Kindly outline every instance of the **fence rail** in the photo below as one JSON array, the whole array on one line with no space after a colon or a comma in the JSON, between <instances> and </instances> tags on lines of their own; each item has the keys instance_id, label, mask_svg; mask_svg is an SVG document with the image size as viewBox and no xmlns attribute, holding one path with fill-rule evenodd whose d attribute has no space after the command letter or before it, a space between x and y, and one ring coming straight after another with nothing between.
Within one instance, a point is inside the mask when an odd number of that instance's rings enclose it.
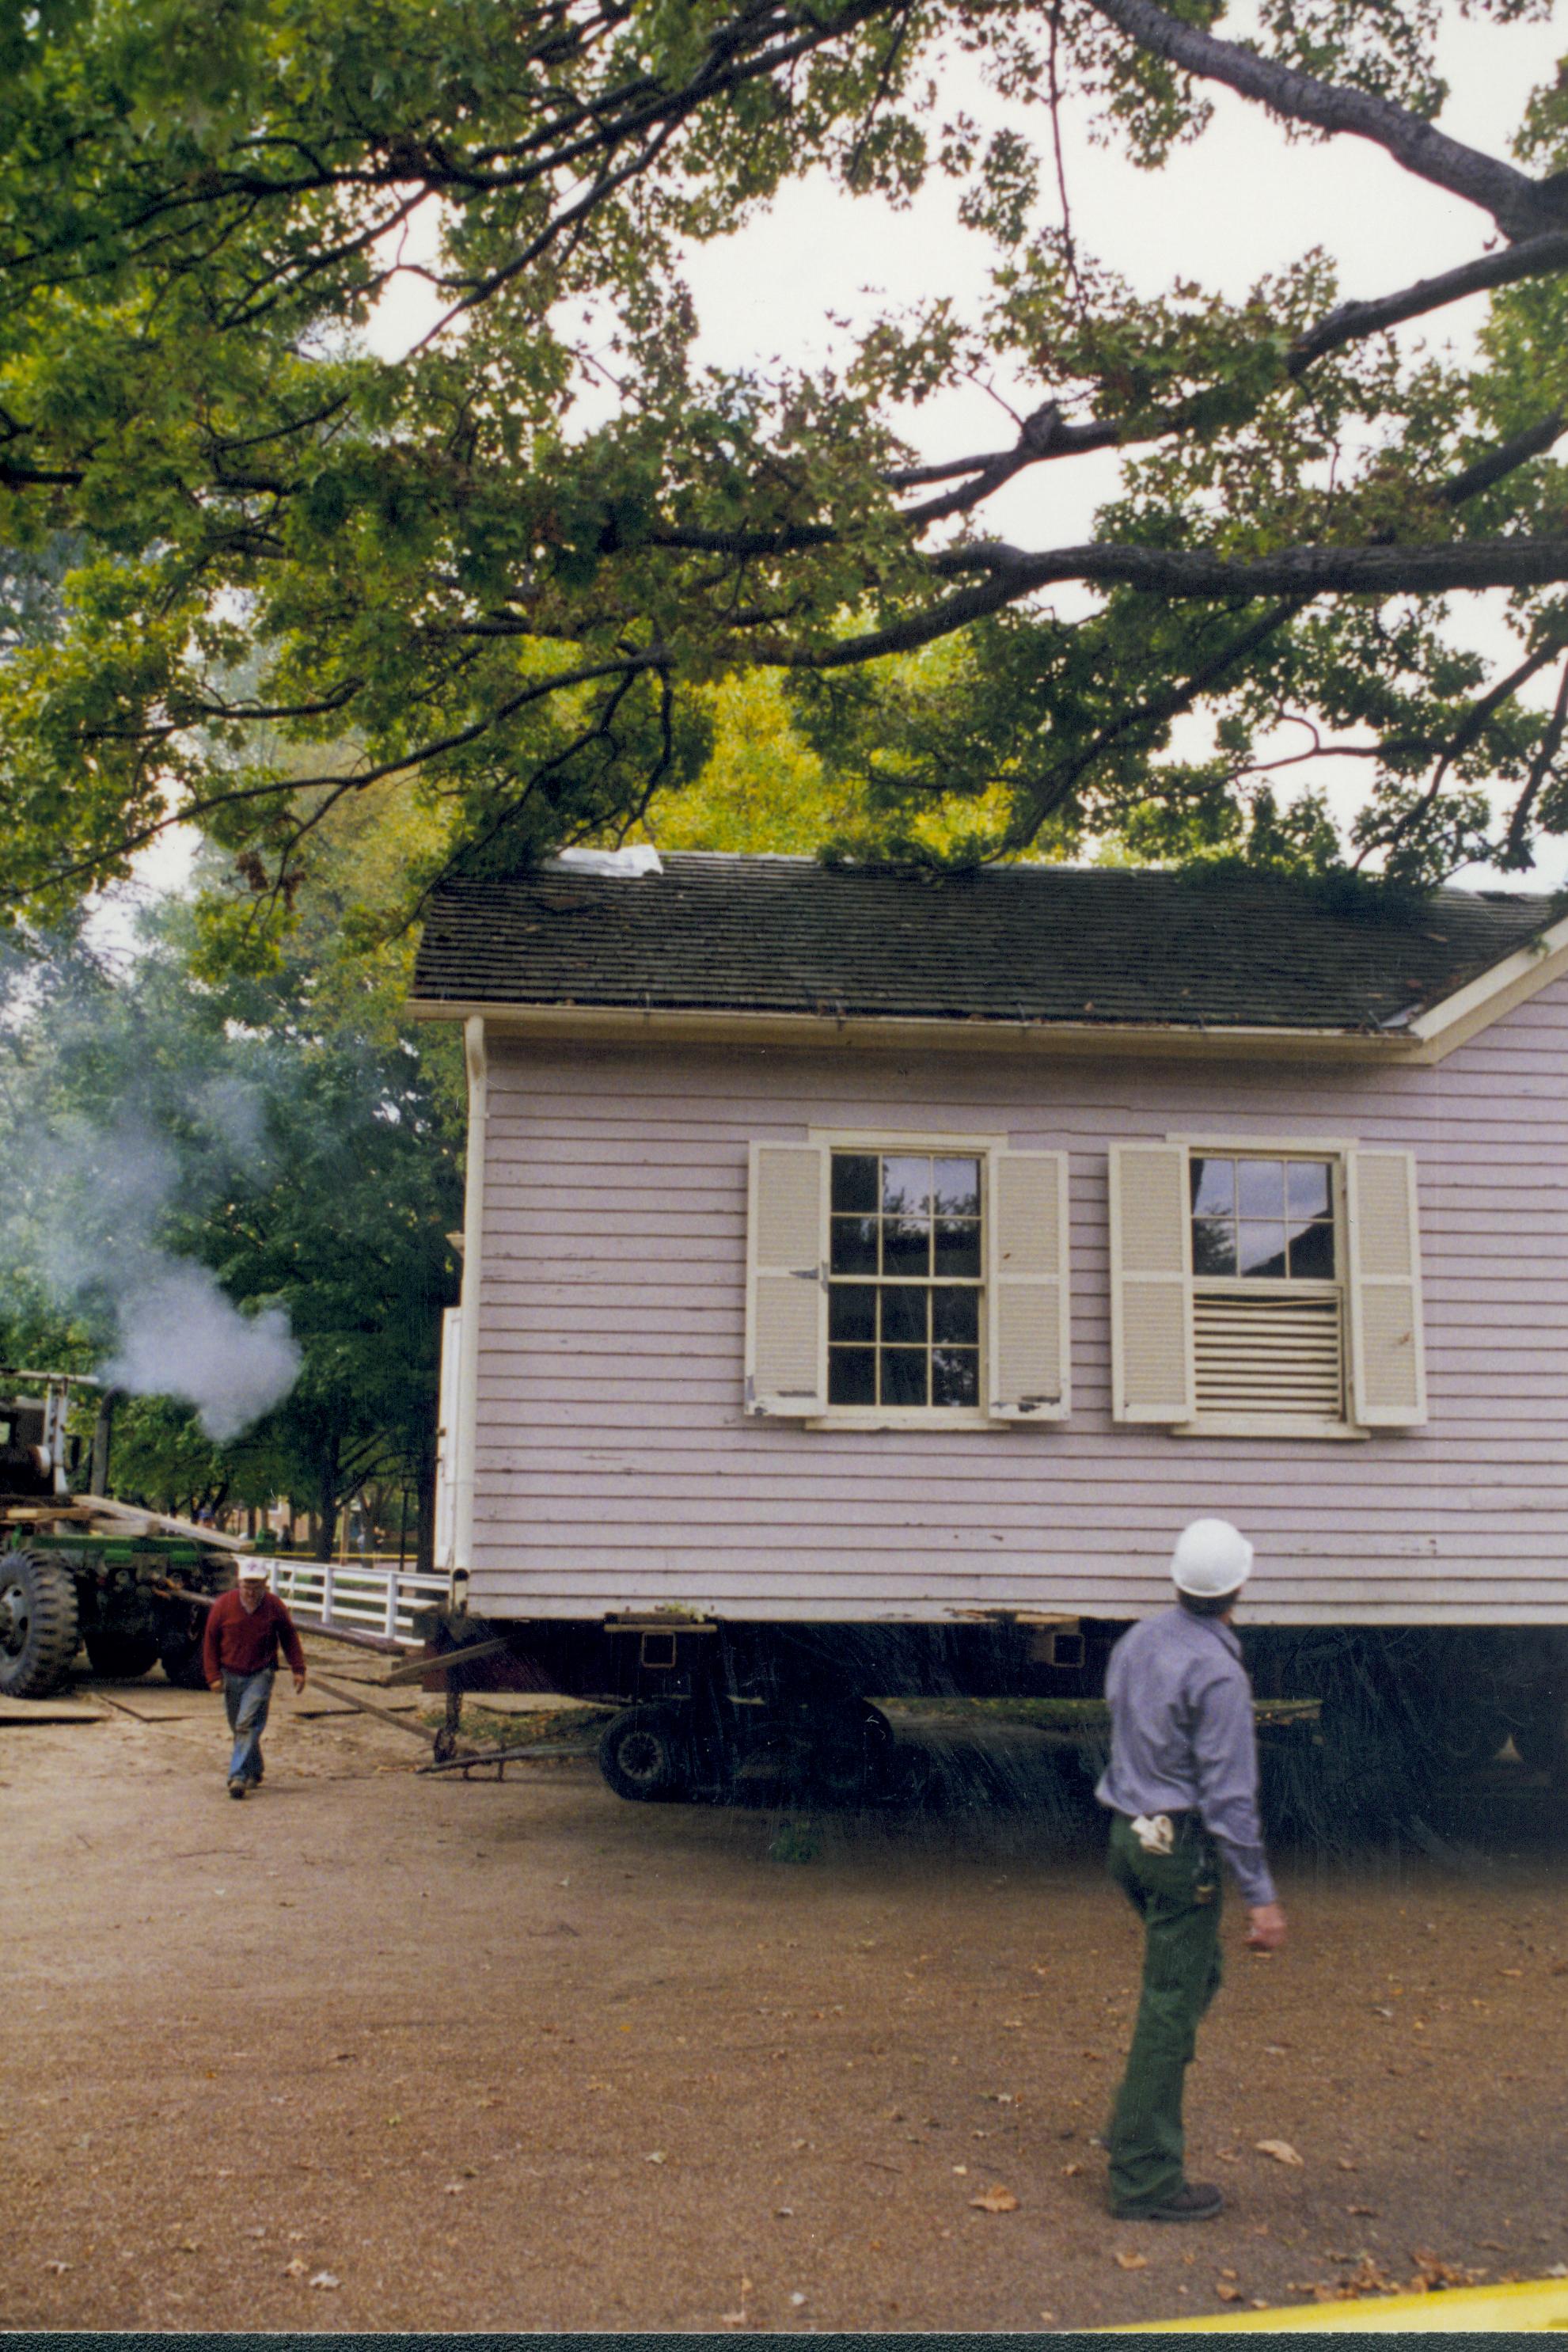
<instances>
[{"instance_id":1,"label":"fence rail","mask_svg":"<svg viewBox=\"0 0 1568 2352\"><path fill-rule=\"evenodd\" d=\"M269 1562L269 1584L280 1598L314 1616L321 1624L369 1631L414 1644L412 1619L415 1610L445 1600L449 1581L444 1575L421 1574L392 1560L315 1561L279 1558Z\"/></svg>"}]
</instances>

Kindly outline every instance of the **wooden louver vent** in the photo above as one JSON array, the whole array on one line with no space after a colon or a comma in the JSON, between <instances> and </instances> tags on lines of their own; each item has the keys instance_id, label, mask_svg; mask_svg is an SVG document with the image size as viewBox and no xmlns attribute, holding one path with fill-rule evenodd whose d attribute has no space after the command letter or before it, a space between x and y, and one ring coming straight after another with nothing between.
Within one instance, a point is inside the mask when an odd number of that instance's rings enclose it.
<instances>
[{"instance_id":1,"label":"wooden louver vent","mask_svg":"<svg viewBox=\"0 0 1568 2352\"><path fill-rule=\"evenodd\" d=\"M1194 1299L1196 1401L1199 1414L1270 1413L1340 1421L1344 1412L1343 1350L1339 1295L1312 1297L1248 1296L1199 1290Z\"/></svg>"}]
</instances>

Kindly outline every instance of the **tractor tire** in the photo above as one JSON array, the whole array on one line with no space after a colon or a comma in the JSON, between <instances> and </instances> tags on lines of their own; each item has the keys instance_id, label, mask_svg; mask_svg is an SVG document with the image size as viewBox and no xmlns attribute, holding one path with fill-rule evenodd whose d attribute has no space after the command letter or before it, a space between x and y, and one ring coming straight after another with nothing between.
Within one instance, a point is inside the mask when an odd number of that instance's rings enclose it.
<instances>
[{"instance_id":1,"label":"tractor tire","mask_svg":"<svg viewBox=\"0 0 1568 2352\"><path fill-rule=\"evenodd\" d=\"M683 1710L667 1705L642 1705L628 1709L612 1718L599 1744L598 1759L603 1778L616 1795L632 1801L674 1801L690 1793L695 1773L695 1762L688 1726Z\"/></svg>"},{"instance_id":2,"label":"tractor tire","mask_svg":"<svg viewBox=\"0 0 1568 2352\"><path fill-rule=\"evenodd\" d=\"M13 1549L0 1557L0 1695L11 1697L43 1697L58 1688L65 1679L78 1642L78 1592L70 1573L56 1559L45 1554Z\"/></svg>"},{"instance_id":3,"label":"tractor tire","mask_svg":"<svg viewBox=\"0 0 1568 2352\"><path fill-rule=\"evenodd\" d=\"M155 1635L111 1629L90 1631L84 1636L88 1657L95 1673L106 1678L120 1680L137 1679L144 1675L159 1657L159 1644Z\"/></svg>"}]
</instances>

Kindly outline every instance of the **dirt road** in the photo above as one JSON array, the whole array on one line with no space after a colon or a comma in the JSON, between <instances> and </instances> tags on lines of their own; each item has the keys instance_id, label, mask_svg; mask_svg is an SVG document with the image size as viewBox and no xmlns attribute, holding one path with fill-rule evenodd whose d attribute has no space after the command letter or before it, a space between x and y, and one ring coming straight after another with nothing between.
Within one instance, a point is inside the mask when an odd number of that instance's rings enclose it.
<instances>
[{"instance_id":1,"label":"dirt road","mask_svg":"<svg viewBox=\"0 0 1568 2352\"><path fill-rule=\"evenodd\" d=\"M1012 2330L1082 2326L1305 2299L1314 2284L1472 2272L1537 2276L1568 2259L1563 2083L1568 2053L1568 1947L1561 1860L1544 1850L1281 1874L1295 1942L1279 1959L1248 1958L1230 1919L1230 1972L1191 2079L1192 2172L1224 2184L1228 2212L1201 2230L1115 2224L1106 2215L1096 2131L1130 2024L1137 1941L1088 1843L1064 1843L1032 1814L821 1821L809 1862L777 1861L777 1813L621 1804L586 1767L538 1765L501 1784L413 1778L414 1743L361 1717L303 1720L279 1698L263 1791L241 1807L225 1800L218 1702L167 1699L159 1719L0 1727L0 1880L6 1991L0 2161L7 2207L0 2323L11 2328Z\"/></svg>"}]
</instances>

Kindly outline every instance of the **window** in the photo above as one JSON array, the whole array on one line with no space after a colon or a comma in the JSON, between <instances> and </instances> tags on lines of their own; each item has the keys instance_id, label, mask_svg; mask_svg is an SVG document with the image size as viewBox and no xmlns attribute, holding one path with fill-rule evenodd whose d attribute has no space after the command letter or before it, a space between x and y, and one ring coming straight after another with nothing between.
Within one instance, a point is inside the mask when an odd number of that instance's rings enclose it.
<instances>
[{"instance_id":1,"label":"window","mask_svg":"<svg viewBox=\"0 0 1568 2352\"><path fill-rule=\"evenodd\" d=\"M1327 1158L1223 1155L1192 1152L1188 1167L1196 1411L1200 1414L1254 1412L1338 1422L1345 1415L1342 1289L1336 1276L1342 1253L1336 1244L1337 1161Z\"/></svg>"},{"instance_id":2,"label":"window","mask_svg":"<svg viewBox=\"0 0 1568 2352\"><path fill-rule=\"evenodd\" d=\"M746 1409L754 1415L877 1425L936 1420L1049 1421L1068 1412L1066 1157L974 1139L851 1134L800 1144L757 1144L751 1148L747 1227Z\"/></svg>"},{"instance_id":3,"label":"window","mask_svg":"<svg viewBox=\"0 0 1568 2352\"><path fill-rule=\"evenodd\" d=\"M982 1254L982 1164L978 1156L834 1151L831 1155L828 1323L828 1402L831 1406L976 1407L980 1398L979 1367Z\"/></svg>"},{"instance_id":4,"label":"window","mask_svg":"<svg viewBox=\"0 0 1568 2352\"><path fill-rule=\"evenodd\" d=\"M1175 1140L1113 1146L1110 1156L1113 1412L1116 1419L1239 1434L1353 1434L1370 1426L1416 1426L1426 1420L1415 1160L1408 1151L1256 1144L1188 1144Z\"/></svg>"}]
</instances>

